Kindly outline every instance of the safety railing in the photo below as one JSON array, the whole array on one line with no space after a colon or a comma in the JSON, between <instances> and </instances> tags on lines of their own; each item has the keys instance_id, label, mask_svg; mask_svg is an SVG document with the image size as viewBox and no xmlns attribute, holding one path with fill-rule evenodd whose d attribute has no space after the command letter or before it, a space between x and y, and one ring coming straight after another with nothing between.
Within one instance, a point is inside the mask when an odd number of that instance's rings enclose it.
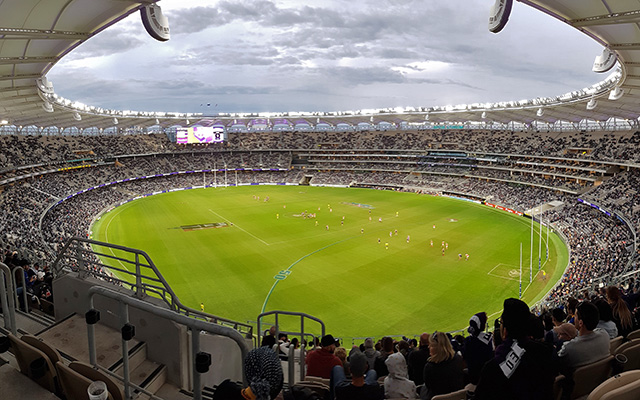
<instances>
[{"instance_id":1,"label":"safety railing","mask_svg":"<svg viewBox=\"0 0 640 400\"><path fill-rule=\"evenodd\" d=\"M135 293L135 297L141 299L147 296L158 298L164 301L172 311L197 319L204 320L235 329L248 337L253 336L253 326L217 316L185 306L180 300L148 255L143 251L123 246L76 237L68 239L52 266L53 273L58 276L66 269L77 272L80 278L91 277L130 289Z\"/></svg>"},{"instance_id":2,"label":"safety railing","mask_svg":"<svg viewBox=\"0 0 640 400\"><path fill-rule=\"evenodd\" d=\"M94 309L94 296L101 296L117 301L120 306L120 318L122 337L123 380L125 398L131 398L131 389L137 390L141 389L131 383L129 374L128 341L134 336L135 328L129 322L129 308L132 307L152 314L159 317L172 321L189 329L191 333L191 372L193 388L193 400L202 400L202 391L200 374L206 372L211 362L211 355L200 351L200 332L204 331L214 335L225 336L236 342L241 352L243 363L249 351L244 338L237 330L231 328L192 318L115 291L101 286L94 286L88 291L89 309L86 315L90 364L109 374L108 369L97 364L95 329L94 325L99 321L99 310ZM247 383L243 369L243 382Z\"/></svg>"},{"instance_id":3,"label":"safety railing","mask_svg":"<svg viewBox=\"0 0 640 400\"><path fill-rule=\"evenodd\" d=\"M274 315L275 319L274 325L276 329L275 336L277 345L277 338L280 333L285 333L288 335L299 335L301 341L307 336L311 336L313 340L316 336L310 333L308 329L305 332L305 320L309 320L320 324L321 336L325 336L325 325L323 321L308 314L296 312L280 311L276 310L259 314L257 318L257 329L258 333L262 333L264 323L262 321L263 317ZM280 317L285 315L290 316L299 317L300 325L300 329L298 332L294 331L280 331ZM288 384L290 387L294 385L295 371L295 358L293 349L290 348L288 360ZM305 354L304 347L301 347L299 360L300 380L304 380L305 367Z\"/></svg>"},{"instance_id":4,"label":"safety railing","mask_svg":"<svg viewBox=\"0 0 640 400\"><path fill-rule=\"evenodd\" d=\"M16 296L14 290L14 286L12 276L12 272L8 266L0 262L0 303L1 303L5 329L10 330L15 335L17 335L16 319L15 314L15 302Z\"/></svg>"}]
</instances>

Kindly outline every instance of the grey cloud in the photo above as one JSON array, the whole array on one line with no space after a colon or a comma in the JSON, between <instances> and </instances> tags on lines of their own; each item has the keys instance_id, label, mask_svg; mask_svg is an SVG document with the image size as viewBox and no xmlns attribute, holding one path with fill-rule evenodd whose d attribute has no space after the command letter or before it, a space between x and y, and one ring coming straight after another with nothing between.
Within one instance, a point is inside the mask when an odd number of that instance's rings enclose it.
<instances>
[{"instance_id":1,"label":"grey cloud","mask_svg":"<svg viewBox=\"0 0 640 400\"><path fill-rule=\"evenodd\" d=\"M67 56L64 60L70 60L111 55L124 52L141 46L145 44L144 40L140 39L139 35L127 30L116 29L102 33L99 41L92 39L85 42Z\"/></svg>"}]
</instances>

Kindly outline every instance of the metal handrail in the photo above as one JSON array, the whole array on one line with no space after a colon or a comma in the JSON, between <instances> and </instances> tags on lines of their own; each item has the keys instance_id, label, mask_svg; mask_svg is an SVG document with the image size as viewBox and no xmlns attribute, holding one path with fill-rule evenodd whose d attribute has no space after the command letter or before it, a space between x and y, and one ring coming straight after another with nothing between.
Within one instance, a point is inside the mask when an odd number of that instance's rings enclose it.
<instances>
[{"instance_id":1,"label":"metal handrail","mask_svg":"<svg viewBox=\"0 0 640 400\"><path fill-rule=\"evenodd\" d=\"M6 264L0 262L0 302L2 305L2 309L5 328L10 329L13 334L17 336L17 330L15 312L15 294L13 286L12 272Z\"/></svg>"},{"instance_id":2,"label":"metal handrail","mask_svg":"<svg viewBox=\"0 0 640 400\"><path fill-rule=\"evenodd\" d=\"M26 283L26 279L24 269L19 266L14 268L11 272L11 285L16 295L18 294L17 280L15 275L16 271L20 271L22 279L22 293L24 305L25 309L23 310L28 313L30 308L29 306L27 290Z\"/></svg>"},{"instance_id":3,"label":"metal handrail","mask_svg":"<svg viewBox=\"0 0 640 400\"><path fill-rule=\"evenodd\" d=\"M68 239L53 264L52 269L55 275L60 275L66 267L78 272L81 278L92 276L105 281L109 281L128 288L135 292L135 297L140 298L147 296L157 297L165 302L171 310L187 316L208 321L222 325L230 326L248 336L253 335L253 326L207 313L187 306L183 304L145 251L122 246L78 237L73 237ZM98 246L110 249L112 254L97 251L90 246ZM100 258L121 264L121 268L102 262ZM103 271L113 271L121 276L125 276L125 280L114 274L110 274ZM115 250L124 253L117 257ZM130 271L127 266L134 268L135 272ZM91 267L98 267L97 271Z\"/></svg>"},{"instance_id":4,"label":"metal handrail","mask_svg":"<svg viewBox=\"0 0 640 400\"><path fill-rule=\"evenodd\" d=\"M148 312L154 315L174 322L190 329L192 341L191 351L192 361L191 365L193 381L194 400L202 400L202 392L200 374L196 372L196 354L200 352L200 331L205 331L215 335L225 336L235 341L240 349L243 363L249 351L242 335L234 329L204 321L194 319L182 314L178 314L172 311L109 289L101 286L92 286L88 292L89 308L94 309L94 297L98 295L118 301L120 306L120 319L123 326L129 323L129 306ZM123 372L125 398L129 399L131 386L129 374L128 343L124 338L122 342ZM93 323L87 325L90 364L98 369L95 340L95 331ZM243 368L243 380L246 386L246 377Z\"/></svg>"},{"instance_id":5,"label":"metal handrail","mask_svg":"<svg viewBox=\"0 0 640 400\"><path fill-rule=\"evenodd\" d=\"M280 315L296 316L300 317L300 332L294 332L288 331L286 332L295 335L300 335L301 340L303 340L305 335L305 318L319 323L321 328L321 336L325 336L325 325L323 321L306 313L283 311L275 310L259 314L257 318L257 331L262 334L262 318L271 315L275 315L276 339L280 331L278 322ZM295 374L295 362L294 357L288 357L289 376L288 383L289 387L293 386ZM300 380L304 380L305 350L301 347L300 357L299 361L300 367Z\"/></svg>"}]
</instances>

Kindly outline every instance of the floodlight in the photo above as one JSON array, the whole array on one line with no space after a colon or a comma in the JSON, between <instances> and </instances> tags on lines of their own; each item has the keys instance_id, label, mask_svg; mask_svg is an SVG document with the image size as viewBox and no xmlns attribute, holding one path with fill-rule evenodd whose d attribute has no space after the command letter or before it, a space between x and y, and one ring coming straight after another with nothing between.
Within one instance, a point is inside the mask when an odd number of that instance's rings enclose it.
<instances>
[{"instance_id":1,"label":"floodlight","mask_svg":"<svg viewBox=\"0 0 640 400\"><path fill-rule=\"evenodd\" d=\"M53 113L54 111L52 104L47 101L46 101L42 104L42 108L45 112L49 113Z\"/></svg>"},{"instance_id":2,"label":"floodlight","mask_svg":"<svg viewBox=\"0 0 640 400\"><path fill-rule=\"evenodd\" d=\"M624 92L624 90L619 87L615 87L610 93L608 98L610 99L608 100L614 100L614 101L619 99L623 96Z\"/></svg>"},{"instance_id":3,"label":"floodlight","mask_svg":"<svg viewBox=\"0 0 640 400\"><path fill-rule=\"evenodd\" d=\"M170 35L169 22L167 17L163 15L161 7L156 4L149 4L140 9L143 25L150 36L159 41L166 41L170 39Z\"/></svg>"},{"instance_id":4,"label":"floodlight","mask_svg":"<svg viewBox=\"0 0 640 400\"><path fill-rule=\"evenodd\" d=\"M616 54L607 48L604 48L600 56L596 56L592 69L593 72L602 73L606 72L613 68L617 60Z\"/></svg>"},{"instance_id":5,"label":"floodlight","mask_svg":"<svg viewBox=\"0 0 640 400\"><path fill-rule=\"evenodd\" d=\"M591 98L593 99L590 99L586 106L586 109L589 110L593 110L596 108L597 104L597 100L595 98Z\"/></svg>"},{"instance_id":6,"label":"floodlight","mask_svg":"<svg viewBox=\"0 0 640 400\"><path fill-rule=\"evenodd\" d=\"M494 4L491 8L490 13L488 27L491 33L498 33L506 26L511 12L513 0L496 0Z\"/></svg>"}]
</instances>

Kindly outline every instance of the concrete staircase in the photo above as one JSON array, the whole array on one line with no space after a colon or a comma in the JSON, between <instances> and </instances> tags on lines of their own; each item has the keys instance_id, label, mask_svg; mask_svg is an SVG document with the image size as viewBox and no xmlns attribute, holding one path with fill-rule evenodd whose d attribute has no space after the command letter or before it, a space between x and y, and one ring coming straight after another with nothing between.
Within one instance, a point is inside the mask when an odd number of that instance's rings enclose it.
<instances>
[{"instance_id":1,"label":"concrete staircase","mask_svg":"<svg viewBox=\"0 0 640 400\"><path fill-rule=\"evenodd\" d=\"M25 334L32 334L58 350L67 364L73 361L89 363L89 353L87 327L84 316L73 314L49 326L44 327L46 321L39 323L34 322L32 318L21 318L25 324L18 323L18 336ZM147 344L138 340L134 337L128 343L129 377L131 382L151 394L167 400L184 400L192 398L191 394L181 390L175 385L167 381L167 370L166 366L149 359L147 352ZM122 379L113 379L119 384L123 381L124 367L122 355L122 341L120 332L114 329L99 323L94 325L95 329L96 356L98 364ZM2 376L11 377L16 374L6 371L11 366L19 373L15 359L11 353L4 353L1 358L0 364L5 370ZM139 390L131 390L131 399L147 400L152 397Z\"/></svg>"}]
</instances>

